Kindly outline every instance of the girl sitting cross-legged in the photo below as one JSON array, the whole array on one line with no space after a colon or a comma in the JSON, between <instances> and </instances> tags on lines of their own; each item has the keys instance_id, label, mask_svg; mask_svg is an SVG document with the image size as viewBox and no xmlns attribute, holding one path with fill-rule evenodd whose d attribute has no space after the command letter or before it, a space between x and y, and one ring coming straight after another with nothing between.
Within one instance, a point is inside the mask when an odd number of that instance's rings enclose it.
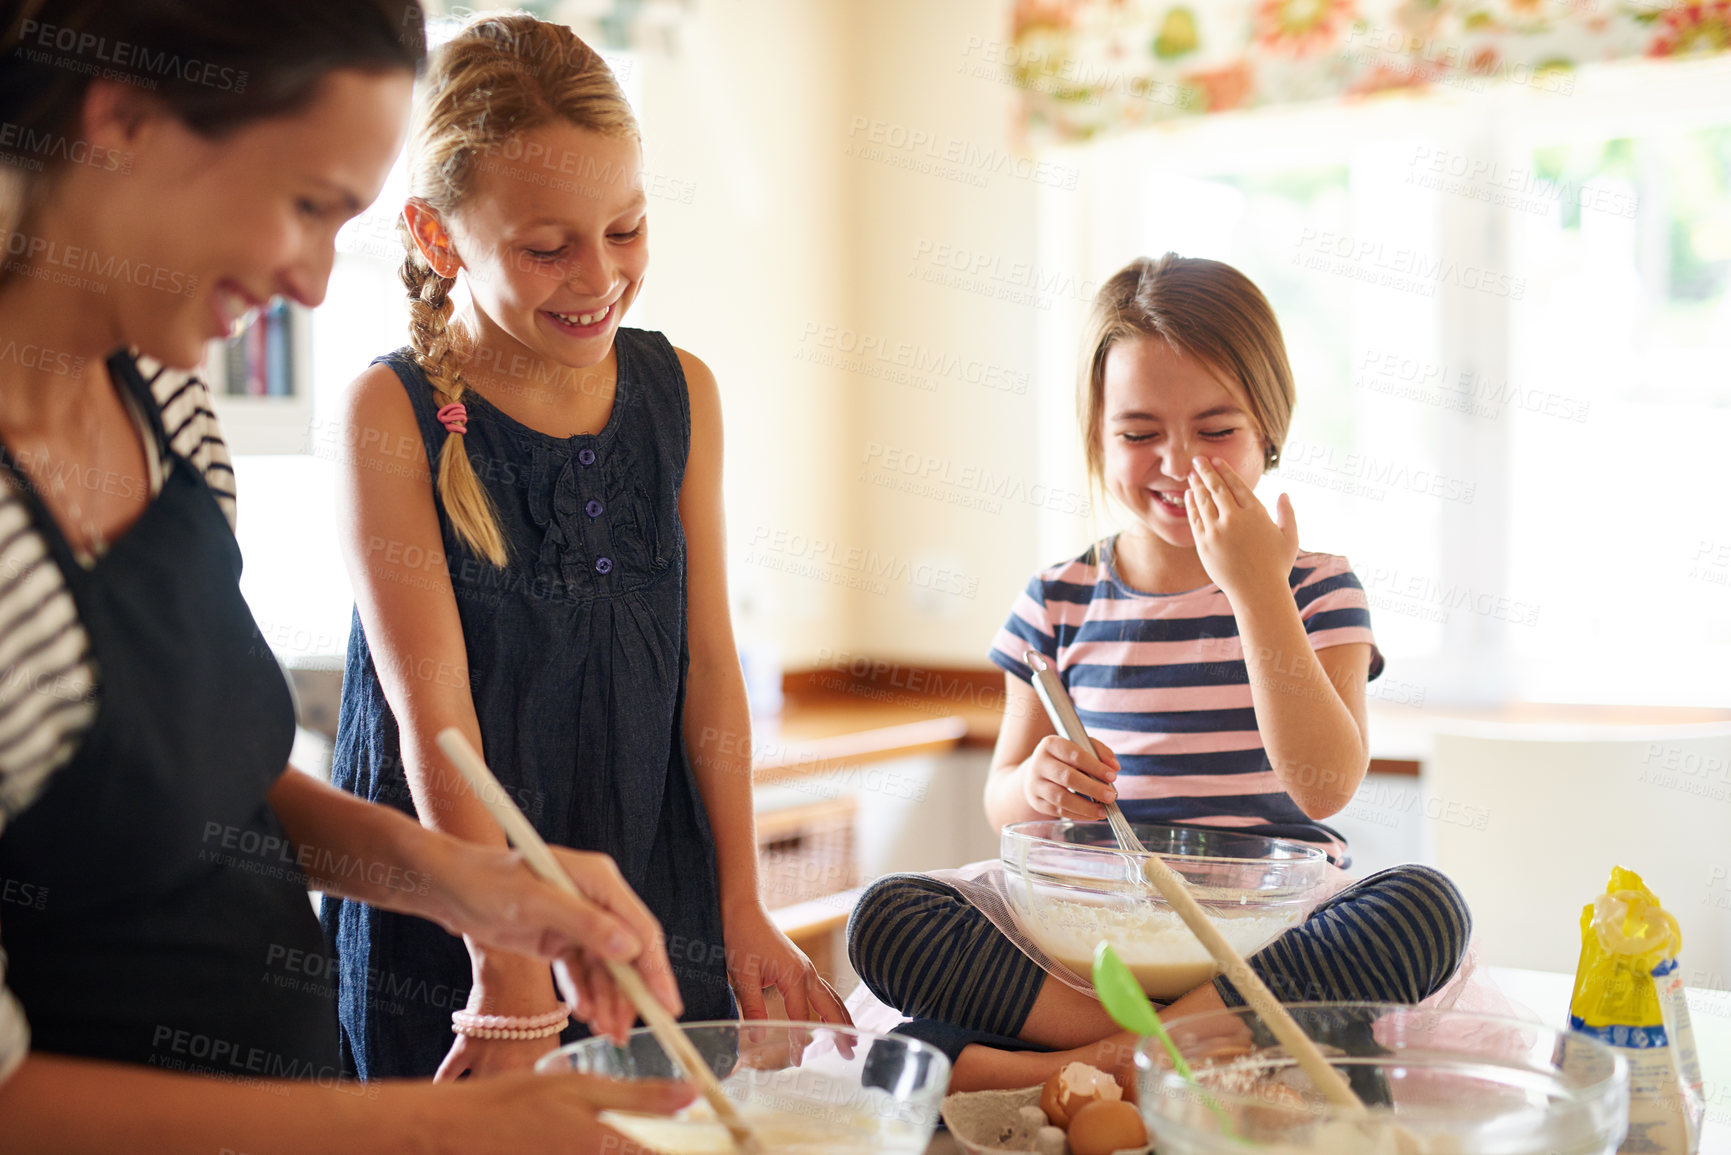
<instances>
[{"instance_id":1,"label":"girl sitting cross-legged","mask_svg":"<svg viewBox=\"0 0 1731 1155\"><path fill-rule=\"evenodd\" d=\"M1294 383L1277 321L1261 291L1230 265L1169 255L1136 260L1108 280L1094 300L1078 390L1089 474L1130 516L1129 529L1033 576L996 640L990 657L1006 671L1007 707L984 800L993 825L1054 818L1101 820L1116 799L1131 822L1191 825L1307 842L1347 866L1346 841L1320 821L1347 805L1366 771L1365 685L1384 665L1372 639L1365 593L1343 557L1300 550L1293 509L1283 494L1272 516L1252 492L1263 472L1277 464L1294 405ZM956 1090L1036 1084L1073 1058L1124 1073L1131 1048L1083 982L1032 957L1003 902L980 901L1001 892L1002 872L988 862L953 873L887 875L865 891L847 926L850 958L869 991L913 1020L896 1029L935 1042L952 1057ZM1383 871L1340 890L1249 962L1280 999L1420 1002L1451 979L1467 950L1471 917L1457 889L1435 869L1410 864ZM1096 748L1088 751L1054 734L1029 682L1026 651L1038 651L1059 673ZM1161 1013L1171 1017L1244 1002L1230 981L1221 976L1181 996Z\"/></svg>"}]
</instances>

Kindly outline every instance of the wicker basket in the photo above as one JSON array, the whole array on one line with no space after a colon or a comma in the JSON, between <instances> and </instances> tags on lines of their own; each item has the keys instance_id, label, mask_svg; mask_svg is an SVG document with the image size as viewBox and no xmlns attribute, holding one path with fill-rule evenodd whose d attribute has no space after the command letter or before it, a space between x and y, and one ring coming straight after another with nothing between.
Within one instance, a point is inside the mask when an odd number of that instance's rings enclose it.
<instances>
[{"instance_id":1,"label":"wicker basket","mask_svg":"<svg viewBox=\"0 0 1731 1155\"><path fill-rule=\"evenodd\" d=\"M854 825L858 802L850 796L757 813L756 817L761 892L767 908L776 909L843 891L858 885Z\"/></svg>"}]
</instances>

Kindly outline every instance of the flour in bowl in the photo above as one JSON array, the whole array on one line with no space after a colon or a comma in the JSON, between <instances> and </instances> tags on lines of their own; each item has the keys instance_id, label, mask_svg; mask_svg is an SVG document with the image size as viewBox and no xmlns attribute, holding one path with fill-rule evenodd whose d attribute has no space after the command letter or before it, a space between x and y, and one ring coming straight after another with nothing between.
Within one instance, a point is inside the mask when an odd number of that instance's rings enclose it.
<instances>
[{"instance_id":1,"label":"flour in bowl","mask_svg":"<svg viewBox=\"0 0 1731 1155\"><path fill-rule=\"evenodd\" d=\"M917 1155L927 1149L930 1128L917 1128L905 1122L870 1120L861 1127L850 1127L846 1120L808 1118L746 1108L741 1114L765 1150L780 1155ZM692 1108L680 1119L609 1111L600 1116L602 1122L663 1155L736 1155L737 1150L728 1131L707 1109Z\"/></svg>"},{"instance_id":2,"label":"flour in bowl","mask_svg":"<svg viewBox=\"0 0 1731 1155\"><path fill-rule=\"evenodd\" d=\"M927 1148L936 1117L923 1124L914 1121L920 1112L886 1092L807 1068L789 1068L778 1071L742 1070L725 1080L723 1085L765 1150L779 1155L921 1155ZM671 1118L613 1111L602 1113L601 1121L664 1155L733 1155L737 1151L729 1133L706 1102L700 1100Z\"/></svg>"},{"instance_id":3,"label":"flour in bowl","mask_svg":"<svg viewBox=\"0 0 1731 1155\"><path fill-rule=\"evenodd\" d=\"M1036 897L1029 909L1021 912L1028 933L1043 951L1078 974L1090 975L1095 947L1101 940L1109 941L1152 999L1172 1000L1218 975L1219 969L1203 945L1171 908L1148 902L1129 907ZM1249 957L1299 920L1299 911L1219 917L1210 909L1210 917L1239 955Z\"/></svg>"}]
</instances>

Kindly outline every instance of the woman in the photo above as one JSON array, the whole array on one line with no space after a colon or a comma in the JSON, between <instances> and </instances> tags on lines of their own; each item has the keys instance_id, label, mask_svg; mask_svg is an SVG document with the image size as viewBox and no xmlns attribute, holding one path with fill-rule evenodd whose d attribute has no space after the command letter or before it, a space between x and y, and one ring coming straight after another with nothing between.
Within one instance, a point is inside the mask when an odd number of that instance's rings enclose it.
<instances>
[{"instance_id":1,"label":"woman","mask_svg":"<svg viewBox=\"0 0 1731 1155\"><path fill-rule=\"evenodd\" d=\"M43 0L1 7L0 148L9 151L4 264L0 266L0 878L8 881L0 911L0 1107L9 1147L29 1151L598 1150L622 1141L594 1120L601 1107L670 1111L689 1097L685 1089L518 1076L453 1087L341 1085L333 1001L305 886L428 918L491 948L553 958L587 1022L617 1035L632 1015L604 974L603 960L632 961L670 1009L679 1009L657 926L603 855L560 854L588 901L569 899L537 881L506 848L456 841L286 768L294 721L286 686L239 593L232 473L202 384L187 376L209 341L279 294L311 306L323 299L338 227L373 199L402 140L413 73L425 53L420 10L413 0Z\"/></svg>"}]
</instances>

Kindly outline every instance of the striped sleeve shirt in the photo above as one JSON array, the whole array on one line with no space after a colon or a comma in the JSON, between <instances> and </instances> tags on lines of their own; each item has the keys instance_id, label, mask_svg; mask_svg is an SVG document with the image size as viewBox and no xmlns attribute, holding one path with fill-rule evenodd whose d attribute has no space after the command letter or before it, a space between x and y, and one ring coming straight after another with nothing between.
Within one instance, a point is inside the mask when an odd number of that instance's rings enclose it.
<instances>
[{"instance_id":1,"label":"striped sleeve shirt","mask_svg":"<svg viewBox=\"0 0 1731 1155\"><path fill-rule=\"evenodd\" d=\"M1032 677L1023 655L1032 648L1056 667L1088 732L1116 752L1122 769L1117 784L1125 816L1134 822L1191 824L1299 840L1317 845L1343 866L1348 862L1346 842L1338 832L1306 816L1277 780L1259 734L1241 641L1230 604L1217 584L1176 594L1152 595L1129 588L1116 575L1106 548L1104 565L1095 550L1035 574L994 641L990 660L1021 680ZM1360 642L1372 645L1370 677L1379 676L1384 662L1373 641L1366 594L1344 558L1320 553L1300 553L1289 576L1293 596L1313 649Z\"/></svg>"},{"instance_id":2,"label":"striped sleeve shirt","mask_svg":"<svg viewBox=\"0 0 1731 1155\"><path fill-rule=\"evenodd\" d=\"M0 482L0 832L38 797L53 774L69 762L95 718L100 690L99 675L73 599L23 498L11 485ZM235 523L234 474L206 385L194 375L167 370L153 362L118 353L107 362L112 375L137 374L147 384L162 413L171 449L199 469L232 527ZM8 1077L26 1057L30 1031L20 1006L4 985L5 955L0 950L0 1081ZM0 921L9 903L44 905L52 897L26 879L0 879ZM151 492L159 492L166 467L146 414L132 410L145 446Z\"/></svg>"}]
</instances>

